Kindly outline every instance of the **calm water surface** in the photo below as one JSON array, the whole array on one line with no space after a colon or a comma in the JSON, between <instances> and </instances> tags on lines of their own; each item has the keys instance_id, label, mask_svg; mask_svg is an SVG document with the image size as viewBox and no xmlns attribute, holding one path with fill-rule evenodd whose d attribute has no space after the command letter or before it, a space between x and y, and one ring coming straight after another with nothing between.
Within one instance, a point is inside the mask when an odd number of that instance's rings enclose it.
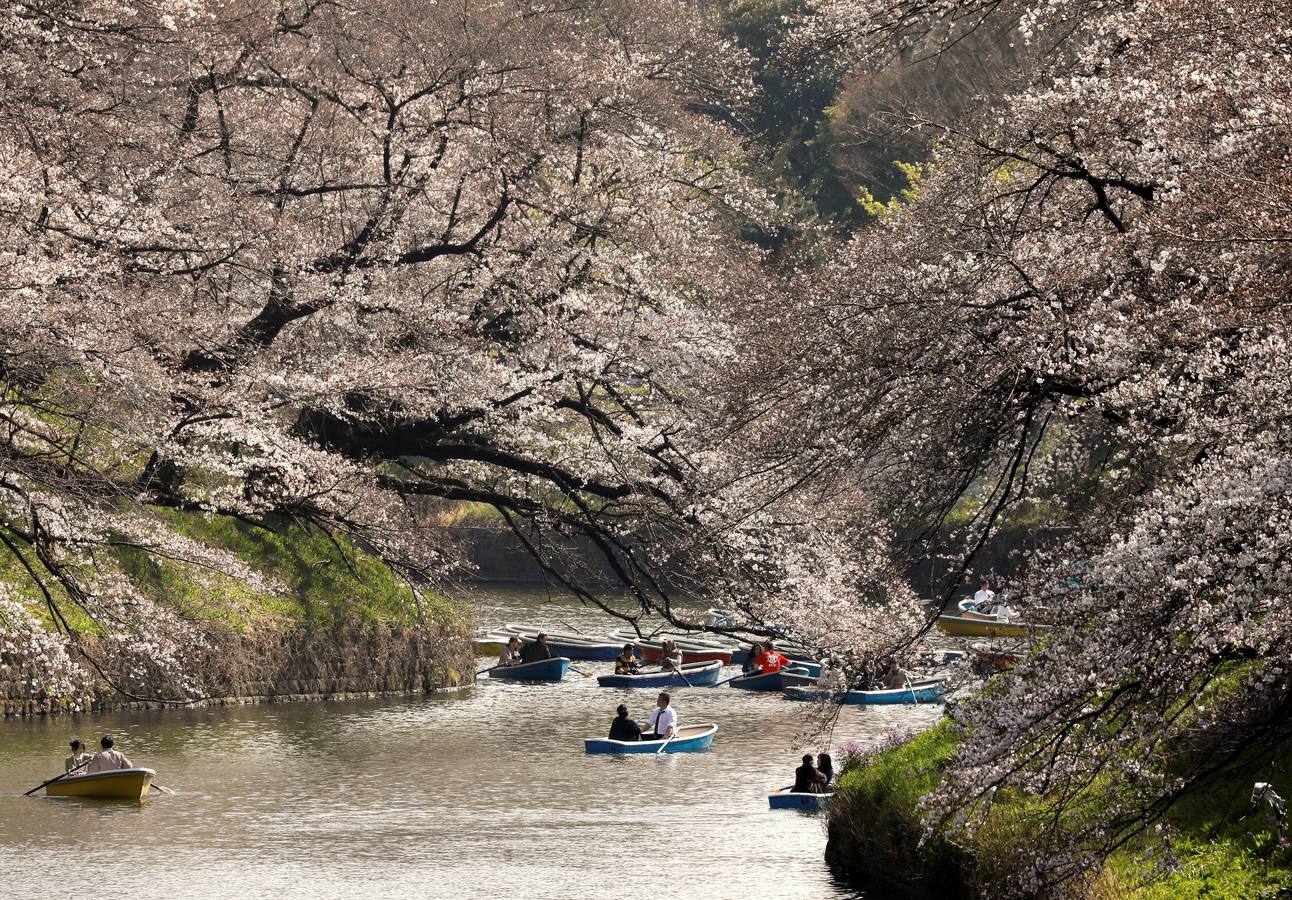
<instances>
[{"instance_id":1,"label":"calm water surface","mask_svg":"<svg viewBox=\"0 0 1292 900\"><path fill-rule=\"evenodd\" d=\"M717 722L720 728L711 753L619 758L583 754L582 738L604 735L620 701L640 720L648 714L655 692L600 689L594 680L571 673L562 684L529 685L489 682L430 698L121 713L28 722L0 722L0 895L16 897L602 897L827 898L852 896L823 863L825 836L820 817L767 809L768 790L789 782L804 733L803 705L723 687L676 690L674 701L682 723ZM70 737L91 740L110 732L133 762L157 769L157 781L177 792L138 804L18 795L60 770ZM605 618L547 593L494 591L483 596L482 621L565 621L592 633L609 631ZM810 738L806 750L831 749L843 740L873 738L894 725L926 725L940 717L940 706L846 709L831 738ZM609 671L606 663L575 663L588 672Z\"/></svg>"}]
</instances>

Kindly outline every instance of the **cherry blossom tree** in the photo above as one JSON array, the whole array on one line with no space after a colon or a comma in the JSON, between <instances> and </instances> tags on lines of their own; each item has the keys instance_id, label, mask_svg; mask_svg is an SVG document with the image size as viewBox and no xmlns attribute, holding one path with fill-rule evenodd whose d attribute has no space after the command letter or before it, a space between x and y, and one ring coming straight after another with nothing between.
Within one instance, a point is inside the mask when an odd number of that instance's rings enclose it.
<instances>
[{"instance_id":1,"label":"cherry blossom tree","mask_svg":"<svg viewBox=\"0 0 1292 900\"><path fill-rule=\"evenodd\" d=\"M819 4L811 28L818 40L849 43L872 62L916 39L936 48L994 16L1016 16L1018 38L1046 44L1018 87L963 122L923 122L939 144L912 203L848 245L821 272L806 263L765 304L779 310L799 296L763 365L796 375L781 401L814 411L809 428L856 460L857 484L875 507L891 514L894 539L915 558L936 552L960 560L940 587L944 600L955 595L979 550L1004 521L1027 514L1067 528L1068 540L1019 562L1011 604L1056 609L1062 624L1030 657L957 712L964 731L944 785L927 798L929 822L955 838L990 822L995 802L1024 793L1029 844L1018 859L999 860L993 891L1023 895L1076 891L1106 853L1141 834L1181 796L1234 767L1255 765L1288 730L1289 552L1292 375L1288 360L1292 182L1288 178L1292 42L1288 4L1262 1L1234 7L1188 2L998 4L945 2Z\"/></svg>"},{"instance_id":2,"label":"cherry blossom tree","mask_svg":"<svg viewBox=\"0 0 1292 900\"><path fill-rule=\"evenodd\" d=\"M860 572L889 576L881 541L867 557L852 503L813 504L825 485L805 457L767 461L778 438L771 424L732 419L711 401L745 326L725 299L760 261L733 237L742 222L771 215L772 204L739 173L740 146L719 123L692 110L739 104L748 91L743 59L688 5L585 0L552 8L514 2L415 4L189 2L121 4L91 0L23 0L0 13L0 228L0 369L5 440L0 478L0 542L46 622L99 673L159 665L185 694L180 674L203 637L200 625L144 596L110 556L125 545L208 572L254 577L234 559L176 535L157 510L238 517L267 527L285 519L360 542L417 583L449 575L458 564L441 534L414 515L428 503L485 503L496 510L553 575L583 597L632 620L651 609L682 622L675 598L697 590L749 613L752 629L775 617L819 636L849 610ZM591 543L632 596L630 606L606 604L563 548L573 539ZM118 663L97 659L75 639L88 627L106 633ZM28 627L16 612L3 618L8 634Z\"/></svg>"}]
</instances>

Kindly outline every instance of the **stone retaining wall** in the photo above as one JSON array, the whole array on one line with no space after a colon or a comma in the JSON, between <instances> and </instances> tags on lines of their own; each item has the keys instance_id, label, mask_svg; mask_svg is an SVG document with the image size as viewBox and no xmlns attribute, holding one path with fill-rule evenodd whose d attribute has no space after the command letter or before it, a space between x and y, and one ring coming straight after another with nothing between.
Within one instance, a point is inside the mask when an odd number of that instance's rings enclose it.
<instances>
[{"instance_id":1,"label":"stone retaining wall","mask_svg":"<svg viewBox=\"0 0 1292 900\"><path fill-rule=\"evenodd\" d=\"M453 627L407 628L368 624L332 629L306 627L246 635L228 633L213 637L209 645L193 655L191 677L199 686L196 699L181 699L175 686L158 673L125 675L108 671L111 680L122 687L124 694L96 675L86 689L71 696L53 697L22 684L0 679L0 710L4 717L152 708L182 705L219 705L369 698L400 695L419 695L460 686L474 680L474 655L469 632ZM88 637L79 645L103 665L101 649Z\"/></svg>"}]
</instances>

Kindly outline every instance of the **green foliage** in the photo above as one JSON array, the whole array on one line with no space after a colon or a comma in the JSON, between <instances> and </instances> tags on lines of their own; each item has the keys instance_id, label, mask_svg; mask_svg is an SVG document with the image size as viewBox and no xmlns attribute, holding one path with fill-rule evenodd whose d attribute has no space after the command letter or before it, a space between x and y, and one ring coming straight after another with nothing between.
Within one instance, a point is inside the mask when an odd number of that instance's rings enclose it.
<instances>
[{"instance_id":1,"label":"green foliage","mask_svg":"<svg viewBox=\"0 0 1292 900\"><path fill-rule=\"evenodd\" d=\"M767 151L762 165L766 180L783 207L806 219L846 226L860 223L865 216L832 162L833 136L830 127L830 113L848 67L843 54L821 54L787 69L782 48L795 20L808 8L804 0L738 0L725 9L722 26L753 58L754 80L760 91L750 120L734 123L752 132Z\"/></svg>"},{"instance_id":2,"label":"green foliage","mask_svg":"<svg viewBox=\"0 0 1292 900\"><path fill-rule=\"evenodd\" d=\"M187 615L242 630L265 621L299 622L329 626L349 622L382 622L407 624L452 614L446 600L424 591L420 607L411 586L397 577L378 557L339 538L284 520L272 523L272 530L230 517L168 512L164 514L170 526L187 537L227 551L276 584L273 590L254 590L239 579L217 573L195 572L187 565L160 558L141 549L123 547L117 551L118 561L140 586Z\"/></svg>"},{"instance_id":3,"label":"green foliage","mask_svg":"<svg viewBox=\"0 0 1292 900\"><path fill-rule=\"evenodd\" d=\"M876 802L888 805L914 825L920 820L916 810L919 799L933 789L940 779L940 771L954 752L959 740L945 721L905 743L876 755L869 764L853 765L850 758L846 758L837 782L839 790L855 796L865 796Z\"/></svg>"},{"instance_id":4,"label":"green foliage","mask_svg":"<svg viewBox=\"0 0 1292 900\"><path fill-rule=\"evenodd\" d=\"M910 203L918 196L920 180L924 172L921 165L895 160L893 164L905 179L906 185L900 188L885 202L878 201L870 190L863 185L858 190L858 202L869 216L876 219L884 219L896 213L902 206Z\"/></svg>"},{"instance_id":5,"label":"green foliage","mask_svg":"<svg viewBox=\"0 0 1292 900\"><path fill-rule=\"evenodd\" d=\"M1278 846L1277 828L1265 818L1264 809L1253 811L1249 801L1253 780L1271 780L1280 793L1288 794L1289 782L1270 775L1292 771L1292 741L1274 748L1271 766L1256 773L1247 767L1232 769L1203 789L1186 794L1171 807L1160 829L1146 834L1109 858L1088 894L1093 898L1141 900L1272 898L1292 888L1292 849ZM846 766L839 778L839 794L831 814L835 821L869 835L917 834L921 826L919 800L937 784L941 770L954 753L958 738L945 722L905 744L878 754L868 765ZM972 835L968 851L973 863L955 859L958 849L934 839L913 859L907 850L895 844L880 848L890 862L911 867L912 878L929 879L953 866L962 880L979 876L996 861L1007 860L1028 841L1034 815L1044 812L1037 799L1015 794L999 796L988 821ZM1100 815L1099 809L1085 808L1080 815Z\"/></svg>"}]
</instances>

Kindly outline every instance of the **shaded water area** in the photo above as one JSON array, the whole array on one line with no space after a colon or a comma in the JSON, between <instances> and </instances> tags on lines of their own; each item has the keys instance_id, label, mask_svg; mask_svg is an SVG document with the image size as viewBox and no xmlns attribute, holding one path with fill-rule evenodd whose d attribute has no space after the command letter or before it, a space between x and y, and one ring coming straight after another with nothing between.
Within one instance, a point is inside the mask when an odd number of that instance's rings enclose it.
<instances>
[{"instance_id":1,"label":"shaded water area","mask_svg":"<svg viewBox=\"0 0 1292 900\"><path fill-rule=\"evenodd\" d=\"M629 757L585 756L581 739L604 735L620 701L640 720L648 714L655 692L600 689L594 679L570 673L564 683L529 685L483 680L464 690L423 698L138 712L0 723L0 842L5 896L578 897L654 896L820 898L852 896L823 863L825 836L820 817L767 809L766 793L791 779L806 708L773 695L751 694L726 687L679 689L673 694L682 724L716 721L720 728L711 753ZM141 803L18 796L61 769L68 738L91 740L110 732L134 763L157 769L157 781L177 792ZM613 627L603 615L533 589L489 594L482 588L481 622L564 621L595 634ZM830 749L845 740L873 738L894 725L922 726L938 719L940 707L846 708L831 738L811 740L806 750ZM587 672L609 671L606 663L575 663Z\"/></svg>"}]
</instances>

